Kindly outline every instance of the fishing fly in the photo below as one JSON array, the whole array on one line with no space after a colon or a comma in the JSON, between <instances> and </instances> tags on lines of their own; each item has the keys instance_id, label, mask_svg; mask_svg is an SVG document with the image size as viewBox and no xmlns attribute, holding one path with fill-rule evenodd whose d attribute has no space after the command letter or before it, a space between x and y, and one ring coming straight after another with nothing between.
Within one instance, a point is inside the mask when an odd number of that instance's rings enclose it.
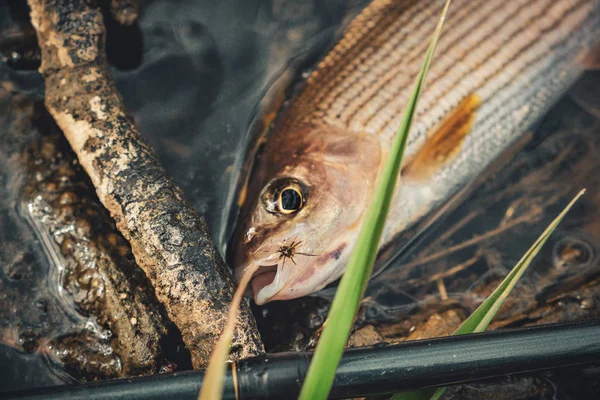
<instances>
[{"instance_id":1,"label":"fishing fly","mask_svg":"<svg viewBox=\"0 0 600 400\"><path fill-rule=\"evenodd\" d=\"M317 255L315 254L311 254L302 252L298 252L297 249L302 243L299 239L298 241L294 240L288 245L282 244L277 251L279 254L279 260L283 260L282 267L285 265L285 260L290 259L295 266L296 264L294 259L295 255L303 255L312 257Z\"/></svg>"}]
</instances>

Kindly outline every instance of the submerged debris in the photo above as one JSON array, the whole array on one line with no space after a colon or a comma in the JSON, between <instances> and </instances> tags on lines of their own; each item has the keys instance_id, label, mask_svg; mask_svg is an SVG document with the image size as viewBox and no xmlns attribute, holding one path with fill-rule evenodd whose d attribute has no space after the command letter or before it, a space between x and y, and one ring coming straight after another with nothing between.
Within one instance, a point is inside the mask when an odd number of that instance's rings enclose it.
<instances>
[{"instance_id":1,"label":"submerged debris","mask_svg":"<svg viewBox=\"0 0 600 400\"><path fill-rule=\"evenodd\" d=\"M60 132L57 130L29 146L26 152L27 178L22 197L24 214L33 226L50 259L55 261L60 286L64 288L83 315L94 317L101 328L111 333L109 340L115 352L122 360L123 376L142 373L156 372L162 364L161 340L167 335L167 319L161 306L154 296L148 279L135 263L129 245L117 231L103 207L99 204L89 182Z\"/></svg>"},{"instance_id":2,"label":"submerged debris","mask_svg":"<svg viewBox=\"0 0 600 400\"><path fill-rule=\"evenodd\" d=\"M22 30L18 29L11 30L5 29L0 31L0 62L4 62L11 68L23 70L34 69L39 67L41 57L36 38L35 32L34 28Z\"/></svg>"},{"instance_id":3,"label":"submerged debris","mask_svg":"<svg viewBox=\"0 0 600 400\"><path fill-rule=\"evenodd\" d=\"M26 2L19 2L16 1L0 3L0 62L4 63L12 69L23 70L31 70L36 69L40 66L41 54L37 41L35 29L31 25L28 14L28 8Z\"/></svg>"},{"instance_id":4,"label":"submerged debris","mask_svg":"<svg viewBox=\"0 0 600 400\"><path fill-rule=\"evenodd\" d=\"M16 208L35 234L38 246L45 256L42 263L35 263L36 254L16 253L13 261L5 264L4 272L9 280L0 279L2 297L0 306L2 343L30 352L41 354L54 363L62 364L72 377L89 380L155 373L168 364L167 357L186 366L185 358L166 351L164 342L169 339L174 347L182 342L175 331L169 332L169 321L160 303L156 300L148 279L135 263L128 244L115 228L114 223L95 195L92 186L59 130L40 102L2 92L6 117L3 152L15 173ZM48 271L32 271L36 264L48 265ZM18 306L33 303L34 307Z\"/></svg>"},{"instance_id":5,"label":"submerged debris","mask_svg":"<svg viewBox=\"0 0 600 400\"><path fill-rule=\"evenodd\" d=\"M97 335L89 331L82 331L81 333L70 335L61 336L51 341L42 341L36 351L37 353L42 354L52 361L61 363L66 372L73 376L79 377L89 380L97 380L122 377L127 376L124 372L124 365L119 355L114 352L111 346L107 341L99 339Z\"/></svg>"},{"instance_id":6,"label":"submerged debris","mask_svg":"<svg viewBox=\"0 0 600 400\"><path fill-rule=\"evenodd\" d=\"M133 24L136 20L138 16L137 4L137 0L110 0L110 8L112 13L114 17L120 24L125 25L129 25Z\"/></svg>"}]
</instances>

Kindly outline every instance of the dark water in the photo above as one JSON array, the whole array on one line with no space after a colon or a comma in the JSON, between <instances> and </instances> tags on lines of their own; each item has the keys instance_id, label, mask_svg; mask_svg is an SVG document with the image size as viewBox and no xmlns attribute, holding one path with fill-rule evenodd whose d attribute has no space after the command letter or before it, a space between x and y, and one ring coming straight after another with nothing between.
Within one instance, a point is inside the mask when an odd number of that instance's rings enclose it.
<instances>
[{"instance_id":1,"label":"dark water","mask_svg":"<svg viewBox=\"0 0 600 400\"><path fill-rule=\"evenodd\" d=\"M600 144L600 73L588 73L537 127L518 155L505 155L501 169L493 169L475 185L473 192L456 199L455 206L417 237L418 227L405 236L418 239L399 243L407 246L399 255L394 250L369 286L357 324L359 328L374 327L380 340L395 340L406 336L423 318L448 309L471 312L517 260L565 204L583 186L589 191L571 212L526 275L499 316L496 328L577 319L599 315L600 293L594 289L599 276L600 217L596 206L600 200L597 148ZM222 250L227 238L228 220L241 167L250 138L248 132L258 130L261 114L324 52L344 23L367 1L363 0L296 1L292 0L208 1L140 1L141 14L137 27L123 29L109 22L108 50L117 83L141 133L155 149L164 165L207 220L211 233ZM32 312L20 318L33 327L43 326L52 335L63 334L73 327L63 319L35 321L42 313L35 306L37 296L48 297L47 275L53 264L43 253L41 244L18 211L19 199L14 189L23 177L12 168L4 142L0 162L0 286L6 294L11 290L24 298ZM260 308L257 313L267 346L272 350L310 348L326 313L333 288L312 297ZM27 354L8 345L0 345L0 391L60 383L70 379L51 365L42 354ZM0 66L0 83L11 82L13 93L39 99L43 82L27 61L11 59L10 52ZM19 12L0 2L0 22L3 34L18 25ZM9 271L16 263L27 264L30 275L25 280L14 280ZM9 327L18 313L0 315L1 325ZM61 302L50 300L61 316ZM578 398L567 393L556 398ZM0 127L0 135L7 138L7 132ZM10 338L2 337L2 343L10 343Z\"/></svg>"},{"instance_id":2,"label":"dark water","mask_svg":"<svg viewBox=\"0 0 600 400\"><path fill-rule=\"evenodd\" d=\"M250 126L274 97L278 97L291 81L321 55L333 39L339 27L365 4L365 0L331 0L325 1L257 0L243 1L228 0L224 1L181 1L177 2L151 1L143 4L139 26L144 36L143 64L131 71L115 71L117 84L144 137L151 143L168 170L192 200L196 209L206 217L211 233L222 250L227 239L225 229L238 172L247 144L247 133Z\"/></svg>"}]
</instances>

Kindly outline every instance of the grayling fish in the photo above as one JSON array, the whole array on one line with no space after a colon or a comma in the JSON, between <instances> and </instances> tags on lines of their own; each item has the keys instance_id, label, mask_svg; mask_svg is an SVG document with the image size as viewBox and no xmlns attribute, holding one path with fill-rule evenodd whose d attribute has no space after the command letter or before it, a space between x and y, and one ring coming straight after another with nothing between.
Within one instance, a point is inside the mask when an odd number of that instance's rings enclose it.
<instances>
[{"instance_id":1,"label":"grayling fish","mask_svg":"<svg viewBox=\"0 0 600 400\"><path fill-rule=\"evenodd\" d=\"M255 301L260 305L272 300L296 298L318 290L342 275L373 193L374 185L400 121L402 113L443 5L441 0L408 1L375 0L353 20L340 40L312 72L297 95L279 117L264 148L257 158L253 174L250 178L233 242L236 274L238 278L249 266L260 266L251 283ZM466 185L525 132L541 117L582 72L581 57L595 45L600 31L600 3L595 0L454 0L451 6L409 138L401 179L381 242L383 246Z\"/></svg>"}]
</instances>

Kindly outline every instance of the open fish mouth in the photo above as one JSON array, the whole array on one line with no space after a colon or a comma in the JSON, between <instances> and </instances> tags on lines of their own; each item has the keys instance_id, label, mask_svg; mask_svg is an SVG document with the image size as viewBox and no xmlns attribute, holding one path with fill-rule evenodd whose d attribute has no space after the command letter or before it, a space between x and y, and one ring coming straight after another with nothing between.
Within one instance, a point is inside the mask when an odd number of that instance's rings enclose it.
<instances>
[{"instance_id":1,"label":"open fish mouth","mask_svg":"<svg viewBox=\"0 0 600 400\"><path fill-rule=\"evenodd\" d=\"M281 290L279 283L279 271L278 264L271 265L261 265L254 273L250 283L255 302L259 305L263 305L267 302Z\"/></svg>"}]
</instances>

